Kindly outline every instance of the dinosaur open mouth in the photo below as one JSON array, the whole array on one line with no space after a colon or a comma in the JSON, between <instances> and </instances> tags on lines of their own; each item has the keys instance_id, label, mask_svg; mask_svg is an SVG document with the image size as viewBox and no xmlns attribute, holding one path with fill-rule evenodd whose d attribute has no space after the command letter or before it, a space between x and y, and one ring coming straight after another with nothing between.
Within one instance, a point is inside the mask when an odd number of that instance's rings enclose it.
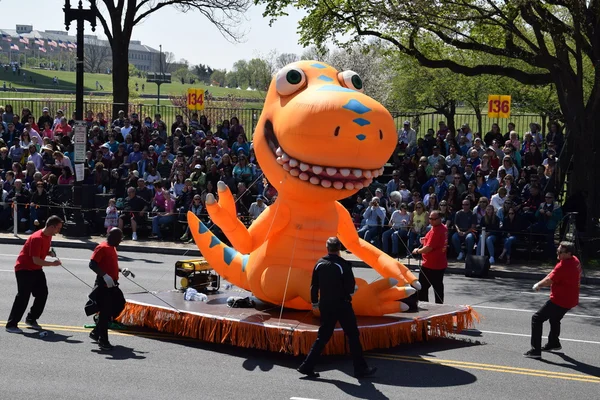
<instances>
[{"instance_id":1,"label":"dinosaur open mouth","mask_svg":"<svg viewBox=\"0 0 600 400\"><path fill-rule=\"evenodd\" d=\"M311 164L290 156L285 151L280 145L274 131L272 122L267 119L264 129L265 138L278 164L292 176L317 186L328 188L332 187L339 190L344 189L350 190L361 189L371 184L374 179L383 173L383 168L372 170L366 170L349 166L341 168L321 165Z\"/></svg>"}]
</instances>

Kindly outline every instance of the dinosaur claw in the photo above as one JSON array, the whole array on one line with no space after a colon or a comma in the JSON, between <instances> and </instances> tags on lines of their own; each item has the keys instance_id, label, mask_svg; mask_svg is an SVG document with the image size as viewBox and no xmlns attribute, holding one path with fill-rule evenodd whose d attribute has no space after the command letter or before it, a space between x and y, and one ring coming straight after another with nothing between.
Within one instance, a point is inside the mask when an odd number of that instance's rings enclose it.
<instances>
[{"instance_id":1,"label":"dinosaur claw","mask_svg":"<svg viewBox=\"0 0 600 400\"><path fill-rule=\"evenodd\" d=\"M394 278L388 278L388 281L390 285L390 287L393 287L397 285L399 281L400 280L398 280Z\"/></svg>"},{"instance_id":2,"label":"dinosaur claw","mask_svg":"<svg viewBox=\"0 0 600 400\"><path fill-rule=\"evenodd\" d=\"M416 293L418 291L415 288L411 287L407 287L405 290L406 295L409 296L410 296Z\"/></svg>"},{"instance_id":3,"label":"dinosaur claw","mask_svg":"<svg viewBox=\"0 0 600 400\"><path fill-rule=\"evenodd\" d=\"M411 283L411 286L417 290L421 290L422 287L419 281L415 281Z\"/></svg>"},{"instance_id":4,"label":"dinosaur claw","mask_svg":"<svg viewBox=\"0 0 600 400\"><path fill-rule=\"evenodd\" d=\"M223 192L227 190L227 185L222 181L218 181L217 186L217 188L219 192Z\"/></svg>"},{"instance_id":5,"label":"dinosaur claw","mask_svg":"<svg viewBox=\"0 0 600 400\"><path fill-rule=\"evenodd\" d=\"M409 306L406 304L402 302L400 302L400 311L403 312L407 311L409 310Z\"/></svg>"},{"instance_id":6,"label":"dinosaur claw","mask_svg":"<svg viewBox=\"0 0 600 400\"><path fill-rule=\"evenodd\" d=\"M208 193L206 196L205 202L207 205L211 205L215 203L215 199L213 194L212 193Z\"/></svg>"}]
</instances>

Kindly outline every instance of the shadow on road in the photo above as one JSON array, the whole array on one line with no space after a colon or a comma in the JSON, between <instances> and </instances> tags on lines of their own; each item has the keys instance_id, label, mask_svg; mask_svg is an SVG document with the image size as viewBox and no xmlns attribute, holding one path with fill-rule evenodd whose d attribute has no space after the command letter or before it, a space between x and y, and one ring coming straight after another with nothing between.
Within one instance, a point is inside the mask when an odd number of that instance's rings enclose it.
<instances>
[{"instance_id":1,"label":"shadow on road","mask_svg":"<svg viewBox=\"0 0 600 400\"><path fill-rule=\"evenodd\" d=\"M100 355L107 355L106 359L111 360L131 360L129 359L137 360L141 360L147 358L140 354L145 354L147 352L137 351L132 348L120 345L116 345L111 351L106 351L99 349L95 349L91 350L91 351Z\"/></svg>"},{"instance_id":2,"label":"shadow on road","mask_svg":"<svg viewBox=\"0 0 600 400\"><path fill-rule=\"evenodd\" d=\"M571 369L581 373L590 375L596 377L600 377L600 367L584 363L562 353L553 353L555 354L563 359L567 363L556 362L545 359L540 360L547 364L558 366Z\"/></svg>"},{"instance_id":3,"label":"shadow on road","mask_svg":"<svg viewBox=\"0 0 600 400\"><path fill-rule=\"evenodd\" d=\"M72 335L67 336L65 335L56 333L50 330L42 330L44 331L24 332L23 336L33 339L37 339L42 340L45 342L49 342L53 343L62 342L70 344L79 344L84 342L78 340L70 339ZM39 335L44 332L46 332L46 336L41 336Z\"/></svg>"},{"instance_id":4,"label":"shadow on road","mask_svg":"<svg viewBox=\"0 0 600 400\"><path fill-rule=\"evenodd\" d=\"M133 258L125 256L119 255L118 258L120 262L142 262L150 264L163 264L163 262L149 259L139 258Z\"/></svg>"}]
</instances>

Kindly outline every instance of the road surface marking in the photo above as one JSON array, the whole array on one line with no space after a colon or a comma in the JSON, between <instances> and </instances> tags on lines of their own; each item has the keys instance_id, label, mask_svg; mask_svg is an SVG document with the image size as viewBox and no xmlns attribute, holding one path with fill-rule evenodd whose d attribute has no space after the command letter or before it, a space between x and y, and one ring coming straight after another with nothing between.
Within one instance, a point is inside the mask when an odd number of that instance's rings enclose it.
<instances>
[{"instance_id":1,"label":"road surface marking","mask_svg":"<svg viewBox=\"0 0 600 400\"><path fill-rule=\"evenodd\" d=\"M548 293L534 292L530 292L520 291L517 293L524 294L533 295L544 296L548 296ZM600 300L600 298L598 297L591 297L583 295L580 295L579 297L580 301L581 299L592 300Z\"/></svg>"},{"instance_id":2,"label":"road surface marking","mask_svg":"<svg viewBox=\"0 0 600 400\"><path fill-rule=\"evenodd\" d=\"M490 309L495 310L510 311L521 312L530 313L534 313L538 311L536 310L529 310L510 308L496 307L488 306L474 305L471 307L475 308ZM587 318L600 319L600 316L594 316L579 314L568 313L564 316L567 317L576 317Z\"/></svg>"},{"instance_id":3,"label":"road surface marking","mask_svg":"<svg viewBox=\"0 0 600 400\"><path fill-rule=\"evenodd\" d=\"M478 332L491 334L504 335L524 337L530 337L530 334L524 334L504 332L490 331L474 329L466 329L461 332ZM560 338L560 341L565 341L590 344L600 344L600 342L596 341L592 341L576 339ZM542 338L547 340L547 336L543 336Z\"/></svg>"},{"instance_id":4,"label":"road surface marking","mask_svg":"<svg viewBox=\"0 0 600 400\"><path fill-rule=\"evenodd\" d=\"M584 382L595 383L600 383L600 378L589 375L564 373L551 371L512 367L508 366L457 361L453 360L448 360L426 357L416 357L389 355L388 354L367 354L367 357L387 360L426 364L436 364L446 366L461 368L522 375L542 377L552 379L558 379Z\"/></svg>"},{"instance_id":5,"label":"road surface marking","mask_svg":"<svg viewBox=\"0 0 600 400\"><path fill-rule=\"evenodd\" d=\"M291 397L290 400L319 400L317 399L304 398L298 397Z\"/></svg>"}]
</instances>

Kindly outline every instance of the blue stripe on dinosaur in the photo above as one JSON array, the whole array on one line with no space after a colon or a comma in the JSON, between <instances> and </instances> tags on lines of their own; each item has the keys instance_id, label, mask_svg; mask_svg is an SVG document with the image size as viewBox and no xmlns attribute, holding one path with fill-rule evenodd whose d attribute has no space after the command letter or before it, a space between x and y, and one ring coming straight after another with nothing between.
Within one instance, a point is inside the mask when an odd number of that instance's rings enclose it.
<instances>
[{"instance_id":1,"label":"blue stripe on dinosaur","mask_svg":"<svg viewBox=\"0 0 600 400\"><path fill-rule=\"evenodd\" d=\"M208 232L208 228L201 222L199 224L199 232L200 234L204 234L204 233Z\"/></svg>"},{"instance_id":2,"label":"blue stripe on dinosaur","mask_svg":"<svg viewBox=\"0 0 600 400\"><path fill-rule=\"evenodd\" d=\"M362 127L370 124L370 121L367 120L363 118L356 118L358 119L354 119L353 122Z\"/></svg>"},{"instance_id":3,"label":"blue stripe on dinosaur","mask_svg":"<svg viewBox=\"0 0 600 400\"><path fill-rule=\"evenodd\" d=\"M249 259L249 255L242 255L242 272L245 272L246 267Z\"/></svg>"},{"instance_id":4,"label":"blue stripe on dinosaur","mask_svg":"<svg viewBox=\"0 0 600 400\"><path fill-rule=\"evenodd\" d=\"M324 65L319 63L313 63L315 64L311 64L311 68L312 67L319 69L324 69L328 67Z\"/></svg>"},{"instance_id":5,"label":"blue stripe on dinosaur","mask_svg":"<svg viewBox=\"0 0 600 400\"><path fill-rule=\"evenodd\" d=\"M371 109L367 107L357 100L353 99L350 99L347 104L342 107L344 108L354 112L358 114L363 114L368 112L372 110ZM350 89L347 90L351 91Z\"/></svg>"},{"instance_id":6,"label":"blue stripe on dinosaur","mask_svg":"<svg viewBox=\"0 0 600 400\"><path fill-rule=\"evenodd\" d=\"M212 248L220 244L221 244L221 242L216 236L212 236L211 241L209 245L209 248Z\"/></svg>"},{"instance_id":7,"label":"blue stripe on dinosaur","mask_svg":"<svg viewBox=\"0 0 600 400\"><path fill-rule=\"evenodd\" d=\"M224 247L224 259L225 263L229 266L232 262L236 255L240 254L239 252L232 248L225 246Z\"/></svg>"},{"instance_id":8,"label":"blue stripe on dinosaur","mask_svg":"<svg viewBox=\"0 0 600 400\"><path fill-rule=\"evenodd\" d=\"M349 92L353 93L357 91L340 86L336 85L324 85L317 89L317 91L336 92Z\"/></svg>"},{"instance_id":9,"label":"blue stripe on dinosaur","mask_svg":"<svg viewBox=\"0 0 600 400\"><path fill-rule=\"evenodd\" d=\"M333 80L332 78L325 75L322 75L318 77L318 79L326 82L332 82Z\"/></svg>"}]
</instances>

